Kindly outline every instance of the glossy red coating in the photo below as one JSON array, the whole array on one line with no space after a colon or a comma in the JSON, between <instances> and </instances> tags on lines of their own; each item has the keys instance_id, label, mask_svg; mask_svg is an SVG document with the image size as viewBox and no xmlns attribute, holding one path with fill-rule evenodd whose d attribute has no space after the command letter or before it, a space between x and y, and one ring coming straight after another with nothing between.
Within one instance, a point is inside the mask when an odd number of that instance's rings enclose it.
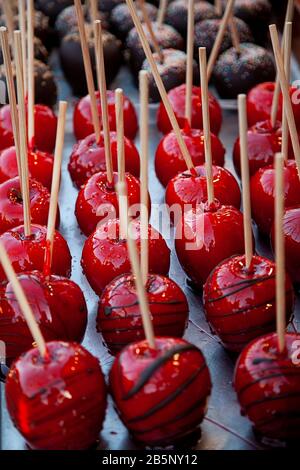
<instances>
[{"instance_id":1,"label":"glossy red coating","mask_svg":"<svg viewBox=\"0 0 300 470\"><path fill-rule=\"evenodd\" d=\"M144 333L141 314L134 281L132 274L126 274L118 277L111 282L104 290L100 299L97 317L97 329L102 335L110 352L114 355L130 343L144 339ZM187 324L189 309L186 297L183 291L174 281L167 277L156 274L150 274L146 286L146 288L155 336L163 336L182 337Z\"/></svg>"},{"instance_id":2,"label":"glossy red coating","mask_svg":"<svg viewBox=\"0 0 300 470\"><path fill-rule=\"evenodd\" d=\"M23 225L13 228L0 235L0 242L5 249L9 257L14 269L17 273L36 270L43 271L45 267L45 255L49 248L47 240L47 228L43 226L31 224L31 235L28 237L25 236L24 227ZM54 238L53 253L51 268L51 273L66 277L70 277L71 273L71 262L72 260L69 248L66 241L60 233L56 230ZM0 265L0 282L6 280L6 275ZM48 266L45 270L48 271Z\"/></svg>"},{"instance_id":3,"label":"glossy red coating","mask_svg":"<svg viewBox=\"0 0 300 470\"><path fill-rule=\"evenodd\" d=\"M275 154L281 152L282 138L281 122L276 122L276 126L273 128L270 121L266 121L258 122L249 129L247 134L249 167L250 175L252 175L261 168L268 165L273 164ZM233 155L233 160L235 168L238 174L241 175L240 139L238 137L234 144Z\"/></svg>"},{"instance_id":4,"label":"glossy red coating","mask_svg":"<svg viewBox=\"0 0 300 470\"><path fill-rule=\"evenodd\" d=\"M79 100L74 110L73 121L74 133L77 140L81 140L90 135L94 132L94 127L92 121L90 94ZM124 117L124 133L127 138L133 140L135 139L138 129L138 123L135 109L132 103L128 97L124 95L123 107ZM115 91L107 90L108 115L110 131L116 131L115 97ZM96 95L98 112L101 128L102 126L102 118L100 92L96 91Z\"/></svg>"},{"instance_id":5,"label":"glossy red coating","mask_svg":"<svg viewBox=\"0 0 300 470\"><path fill-rule=\"evenodd\" d=\"M91 234L96 229L97 225L111 219L119 216L119 208L118 197L115 189L115 185L118 180L118 174L114 172L114 180L112 184L108 184L106 172L99 172L91 177L79 192L76 202L75 213L79 227L83 233L87 236ZM130 207L134 206L139 212L140 196L140 183L138 179L130 174L126 172L125 179L127 187L128 203Z\"/></svg>"},{"instance_id":6,"label":"glossy red coating","mask_svg":"<svg viewBox=\"0 0 300 470\"><path fill-rule=\"evenodd\" d=\"M275 179L275 171L272 164L259 170L251 177L250 184L251 197L252 215L260 231L264 234L269 235L274 218ZM284 166L284 192L285 208L300 204L300 185L297 167L294 160L286 160Z\"/></svg>"},{"instance_id":7,"label":"glossy red coating","mask_svg":"<svg viewBox=\"0 0 300 470\"><path fill-rule=\"evenodd\" d=\"M246 268L245 255L230 258L220 263L210 274L203 288L203 299L206 318L215 334L219 336L225 348L232 351L239 352L251 341L259 336L276 330L276 298L275 263L261 256L253 256L250 268ZM290 280L287 276L286 283L286 316L289 321L294 307L294 291Z\"/></svg>"},{"instance_id":8,"label":"glossy red coating","mask_svg":"<svg viewBox=\"0 0 300 470\"><path fill-rule=\"evenodd\" d=\"M110 386L115 403L121 419L132 435L134 439L147 446L173 444L195 431L202 421L206 412L208 400L212 389L209 371L202 353L196 346L192 345L181 339L169 338L155 338L156 349L150 349L146 340L131 344L120 353L115 360L110 373Z\"/></svg>"},{"instance_id":9,"label":"glossy red coating","mask_svg":"<svg viewBox=\"0 0 300 470\"><path fill-rule=\"evenodd\" d=\"M35 104L34 109L35 135L35 145L37 149L51 154L54 150L55 146L57 123L57 118L52 109L45 105ZM10 107L9 105L5 105L0 110L0 151L14 145L14 141L13 134Z\"/></svg>"},{"instance_id":10,"label":"glossy red coating","mask_svg":"<svg viewBox=\"0 0 300 470\"><path fill-rule=\"evenodd\" d=\"M155 156L155 169L157 177L163 186L167 186L169 181L178 174L186 171L187 167L179 146L175 133L172 131L162 138L157 148ZM185 126L185 128L180 130L194 165L196 166L204 164L205 160L204 138L203 131L198 129L192 129L188 126ZM211 133L212 159L214 165L220 166L224 165L225 148L219 138Z\"/></svg>"},{"instance_id":11,"label":"glossy red coating","mask_svg":"<svg viewBox=\"0 0 300 470\"><path fill-rule=\"evenodd\" d=\"M58 341L47 342L47 358L42 358L36 348L29 351L19 358L13 365L7 378L5 391L8 411L14 424L31 448L37 450L78 450L90 448L97 440L102 427L106 409L106 387L99 361L80 345Z\"/></svg>"},{"instance_id":12,"label":"glossy red coating","mask_svg":"<svg viewBox=\"0 0 300 470\"><path fill-rule=\"evenodd\" d=\"M168 93L168 97L180 127L184 128L186 123L185 112L185 107L186 85L184 84L171 89ZM200 87L192 86L192 112L191 127L195 129L203 129L202 112L202 106L201 91ZM218 135L220 131L222 123L222 110L216 98L209 92L209 109L211 126L211 130L214 134ZM161 101L157 115L157 127L162 133L166 134L172 130L172 127L163 103Z\"/></svg>"},{"instance_id":13,"label":"glossy red coating","mask_svg":"<svg viewBox=\"0 0 300 470\"><path fill-rule=\"evenodd\" d=\"M15 177L0 184L0 234L15 227L24 223L23 210L23 201L21 193L21 187L19 177ZM48 189L35 180L29 179L30 202L31 222L35 224L47 225L50 200L50 195ZM57 227L59 224L59 214L58 212L57 221Z\"/></svg>"},{"instance_id":14,"label":"glossy red coating","mask_svg":"<svg viewBox=\"0 0 300 470\"><path fill-rule=\"evenodd\" d=\"M53 155L38 150L28 152L28 162L29 176L33 179L39 182L51 192L52 175L54 160ZM16 154L16 150L14 146L3 150L0 154L0 184L7 180L18 176L18 170Z\"/></svg>"},{"instance_id":15,"label":"glossy red coating","mask_svg":"<svg viewBox=\"0 0 300 470\"><path fill-rule=\"evenodd\" d=\"M113 219L98 227L89 237L84 244L81 262L83 270L91 286L99 296L105 287L115 278L120 275L131 272L131 268L126 241L119 238L119 219ZM149 225L148 235L149 239L149 272L166 275L168 274L170 265L170 251L166 243L161 234ZM140 250L140 225L139 221L132 221L132 230L136 240L138 250Z\"/></svg>"},{"instance_id":16,"label":"glossy red coating","mask_svg":"<svg viewBox=\"0 0 300 470\"><path fill-rule=\"evenodd\" d=\"M101 171L106 171L104 143L103 133L101 133L100 141L97 144L94 133L77 143L73 148L68 167L71 178L75 185L79 188L87 182L87 181L92 175ZM139 178L140 168L140 159L139 154L133 142L126 138L124 138L125 164L126 171ZM117 136L115 132L111 132L110 135L113 166L114 171L117 171Z\"/></svg>"},{"instance_id":17,"label":"glossy red coating","mask_svg":"<svg viewBox=\"0 0 300 470\"><path fill-rule=\"evenodd\" d=\"M285 256L286 268L293 282L298 285L300 284L300 206L296 207L292 207L286 210L284 214L283 222L283 226L285 243ZM271 233L271 239L273 248L275 246L274 231L274 224Z\"/></svg>"},{"instance_id":18,"label":"glossy red coating","mask_svg":"<svg viewBox=\"0 0 300 470\"><path fill-rule=\"evenodd\" d=\"M235 208L230 206L225 206L216 200L210 207L207 203L202 207L188 211L177 225L175 235L175 246L177 255L180 263L187 275L193 282L197 288L201 289L210 273L220 262L229 257L236 254L242 254L244 250L243 218L242 213Z\"/></svg>"},{"instance_id":19,"label":"glossy red coating","mask_svg":"<svg viewBox=\"0 0 300 470\"><path fill-rule=\"evenodd\" d=\"M272 103L275 85L274 82L264 82L257 85L248 92L247 97L247 107L248 127L252 126L258 122L270 119L271 113ZM290 95L296 123L298 130L300 127L300 100L299 91L296 87L290 86ZM277 118L281 123L282 117L282 95L280 95L278 107Z\"/></svg>"},{"instance_id":20,"label":"glossy red coating","mask_svg":"<svg viewBox=\"0 0 300 470\"><path fill-rule=\"evenodd\" d=\"M236 365L234 381L234 385L241 407L241 412L249 418L260 437L284 442L293 441L299 442L300 436L300 417L299 413L300 401L300 335L295 333L286 333L285 337L286 345L286 350L281 354L278 349L278 337L274 332L254 341L244 349Z\"/></svg>"},{"instance_id":21,"label":"glossy red coating","mask_svg":"<svg viewBox=\"0 0 300 470\"><path fill-rule=\"evenodd\" d=\"M59 340L81 342L85 333L87 322L87 306L82 292L79 286L69 279L53 275L45 277L42 273L34 272L18 274L18 278L37 322L46 341ZM10 364L22 354L34 346L33 340L22 312L14 295L12 285L8 282L2 282L0 288L0 338L6 345L6 363Z\"/></svg>"},{"instance_id":22,"label":"glossy red coating","mask_svg":"<svg viewBox=\"0 0 300 470\"><path fill-rule=\"evenodd\" d=\"M207 200L207 190L206 169L204 165L195 168L198 176L192 175L187 171L176 176L171 180L167 186L165 199L169 208L177 206L181 208L180 217L186 212ZM235 178L228 170L221 167L213 166L213 177L215 198L224 205L229 206L233 206L239 209L241 202L241 194L239 186ZM171 209L170 213L172 221L174 221L173 213Z\"/></svg>"}]
</instances>

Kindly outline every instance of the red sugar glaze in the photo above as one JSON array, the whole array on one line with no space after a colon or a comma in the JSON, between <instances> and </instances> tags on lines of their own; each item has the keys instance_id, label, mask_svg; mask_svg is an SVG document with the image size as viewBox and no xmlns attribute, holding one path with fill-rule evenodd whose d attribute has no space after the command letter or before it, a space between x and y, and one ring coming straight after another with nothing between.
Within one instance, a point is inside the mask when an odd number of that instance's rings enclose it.
<instances>
[{"instance_id":1,"label":"red sugar glaze","mask_svg":"<svg viewBox=\"0 0 300 470\"><path fill-rule=\"evenodd\" d=\"M132 274L126 274L118 277L111 282L104 290L100 299L97 318L97 329L102 335L110 352L114 354L118 352L125 346L133 342L144 339L144 333L141 315L136 292L134 280ZM182 337L184 333L188 319L189 308L185 294L177 284L172 280L164 276L150 273L146 287L155 335L160 336L170 335L173 337Z\"/></svg>"},{"instance_id":2,"label":"red sugar glaze","mask_svg":"<svg viewBox=\"0 0 300 470\"><path fill-rule=\"evenodd\" d=\"M202 421L206 412L208 400L211 392L211 383L209 371L202 353L196 346L192 345L181 339L169 338L155 338L156 349L150 349L146 340L128 345L116 358L110 373L110 389L121 419L132 435L134 439L147 446L163 445L172 444L195 431Z\"/></svg>"},{"instance_id":3,"label":"red sugar glaze","mask_svg":"<svg viewBox=\"0 0 300 470\"><path fill-rule=\"evenodd\" d=\"M19 358L12 366L6 381L6 398L8 411L15 426L32 449L41 450L76 450L87 449L95 443L101 430L106 408L106 388L104 379L98 359L93 356L81 346L75 343L53 341L47 344L47 355L45 359L41 357L37 349L32 349Z\"/></svg>"},{"instance_id":4,"label":"red sugar glaze","mask_svg":"<svg viewBox=\"0 0 300 470\"><path fill-rule=\"evenodd\" d=\"M250 268L246 269L245 255L230 258L220 263L210 274L203 288L203 298L206 317L212 329L220 338L225 348L232 351L239 352L251 341L261 335L274 331L276 327L276 302L275 263L260 256L253 256ZM294 291L290 280L287 276L286 283L286 315L288 321L294 309Z\"/></svg>"}]
</instances>

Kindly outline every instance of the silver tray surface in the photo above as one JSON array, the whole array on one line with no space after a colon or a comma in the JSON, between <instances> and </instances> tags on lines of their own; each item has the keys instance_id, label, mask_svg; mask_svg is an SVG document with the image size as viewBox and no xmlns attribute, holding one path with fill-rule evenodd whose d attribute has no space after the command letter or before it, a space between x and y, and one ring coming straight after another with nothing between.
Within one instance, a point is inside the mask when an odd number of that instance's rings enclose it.
<instances>
[{"instance_id":1,"label":"silver tray surface","mask_svg":"<svg viewBox=\"0 0 300 470\"><path fill-rule=\"evenodd\" d=\"M195 449L204 450L250 450L264 448L254 436L250 422L240 414L240 410L232 384L235 359L226 353L216 337L211 333L203 314L201 298L186 286L186 277L177 260L173 247L173 242L169 238L168 243L172 251L172 258L170 275L185 291L190 305L190 318L185 338L200 347L204 354L212 376L213 388L207 415L201 427L201 437L195 438L195 442L190 441L189 445ZM53 55L52 64L58 80L60 99L67 99L69 104L66 139L64 152L62 185L60 194L61 224L60 230L69 243L73 259L72 279L80 285L83 290L89 310L89 321L87 331L83 345L92 353L99 358L103 369L106 375L114 359L108 353L95 329L95 318L98 299L89 286L82 272L80 265L81 253L85 238L79 231L74 213L77 191L73 185L67 170L68 160L75 142L72 123L73 108L75 102L59 68L57 56ZM99 441L98 449L121 450L137 449L113 408L110 398L106 417ZM149 136L150 156L150 192L153 203L164 203L164 190L157 180L154 169L154 155L161 136L156 127L156 115L157 105L150 105L150 132ZM238 131L236 104L224 102L223 107L223 124L220 137L226 149L226 167L235 174L232 164L232 147ZM14 428L8 415L5 405L3 384L1 387L0 430L0 450L19 450L26 449L25 442ZM112 88L121 87L132 100L138 110L138 94L126 69L122 68ZM257 252L271 257L269 248L257 238ZM300 316L298 299L293 327L300 331ZM293 61L293 78L300 77L298 65ZM151 223L157 228L156 214L152 213ZM139 138L135 142L139 147Z\"/></svg>"}]
</instances>

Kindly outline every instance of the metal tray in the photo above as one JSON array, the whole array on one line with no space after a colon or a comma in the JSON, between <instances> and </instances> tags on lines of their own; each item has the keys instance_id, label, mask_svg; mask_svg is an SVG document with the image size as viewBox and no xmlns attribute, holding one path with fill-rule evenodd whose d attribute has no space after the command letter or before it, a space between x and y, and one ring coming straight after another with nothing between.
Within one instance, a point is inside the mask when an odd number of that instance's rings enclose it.
<instances>
[{"instance_id":1,"label":"metal tray","mask_svg":"<svg viewBox=\"0 0 300 470\"><path fill-rule=\"evenodd\" d=\"M189 446L200 450L244 450L261 449L262 445L256 441L250 422L240 415L240 410L232 384L235 359L226 353L216 337L212 335L203 313L201 299L186 286L185 276L172 249L172 259L170 275L186 292L190 307L190 318L185 338L200 347L204 354L211 372L213 388L207 415L201 426L202 436L195 436L195 441L189 440ZM100 359L105 374L109 371L113 359L102 344L101 338L97 333L95 327L95 318L98 299L91 289L82 273L80 265L81 252L85 238L78 229L74 212L77 191L72 184L67 168L68 161L74 142L72 119L74 99L62 76L56 54L52 58L52 64L58 80L60 98L69 100L69 106L63 168L62 186L60 196L60 206L62 215L61 231L68 241L73 257L72 279L82 287L88 304L89 320L84 346ZM117 415L110 400L103 429L100 436L98 449L121 450L137 449ZM164 199L164 190L156 178L153 161L157 145L161 137L156 127L156 115L157 105L150 105L150 134L149 138L150 152L150 190L153 203L162 203ZM6 409L4 397L4 388L1 384L0 433L0 450L20 450L26 448L24 441L12 425ZM220 137L226 149L226 167L234 173L231 156L233 144L238 132L237 116L235 111L228 109L228 105L223 102L223 124ZM138 94L126 69L122 68L112 88L120 86L132 100L138 110ZM270 256L270 250L256 236L258 253ZM298 307L293 326L300 331L300 317ZM293 77L299 77L299 68L294 60L293 65ZM157 227L156 213L152 213L151 223ZM170 248L174 248L172 240L167 240Z\"/></svg>"}]
</instances>

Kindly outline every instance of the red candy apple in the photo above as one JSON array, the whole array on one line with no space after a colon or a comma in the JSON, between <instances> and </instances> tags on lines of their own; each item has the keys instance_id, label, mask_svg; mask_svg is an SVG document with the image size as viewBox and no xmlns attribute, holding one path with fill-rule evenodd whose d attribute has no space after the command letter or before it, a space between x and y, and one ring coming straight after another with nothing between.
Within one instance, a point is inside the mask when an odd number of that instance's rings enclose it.
<instances>
[{"instance_id":1,"label":"red candy apple","mask_svg":"<svg viewBox=\"0 0 300 470\"><path fill-rule=\"evenodd\" d=\"M46 341L57 340L81 342L84 336L87 323L87 308L83 294L79 286L69 279L53 275L45 277L42 273L34 272L18 274L18 278L37 322ZM22 354L33 347L33 340L24 317L17 301L13 293L13 288L9 282L2 282L0 288L0 336L6 345L6 363L10 364Z\"/></svg>"},{"instance_id":2,"label":"red candy apple","mask_svg":"<svg viewBox=\"0 0 300 470\"><path fill-rule=\"evenodd\" d=\"M91 286L99 296L103 290L113 279L122 274L131 272L131 269L126 240L120 239L119 228L119 219L113 219L100 226L89 236L84 245L81 262L83 270ZM167 275L170 265L170 251L163 237L153 227L149 225L148 235L149 239L149 272ZM132 221L132 228L137 245L140 251L140 221Z\"/></svg>"},{"instance_id":3,"label":"red candy apple","mask_svg":"<svg viewBox=\"0 0 300 470\"><path fill-rule=\"evenodd\" d=\"M81 346L75 343L54 341L47 343L47 356L43 359L37 349L32 349L23 355L13 364L6 381L6 397L7 409L14 424L32 449L41 450L77 450L86 449L92 446L98 438L105 415L106 405L106 388L104 379L98 359L93 356Z\"/></svg>"},{"instance_id":4,"label":"red candy apple","mask_svg":"<svg viewBox=\"0 0 300 470\"><path fill-rule=\"evenodd\" d=\"M81 231L87 236L91 234L96 229L97 225L109 219L118 217L119 213L118 206L119 208L118 197L115 189L115 185L118 180L118 174L114 172L114 180L112 184L108 184L106 172L99 172L91 177L79 192L76 203L75 214ZM140 183L138 179L126 172L125 179L127 187L128 201L129 207L134 206L137 210L140 203Z\"/></svg>"},{"instance_id":5,"label":"red candy apple","mask_svg":"<svg viewBox=\"0 0 300 470\"><path fill-rule=\"evenodd\" d=\"M300 401L300 335L295 333L286 333L285 337L286 343L286 349L281 354L278 349L278 336L273 332L254 341L244 349L236 365L234 381L234 386L238 396L242 414L246 415L254 425L254 429L261 438L265 438L276 442L281 441L285 443L292 441L298 444L300 437L300 417L299 413Z\"/></svg>"},{"instance_id":6,"label":"red candy apple","mask_svg":"<svg viewBox=\"0 0 300 470\"><path fill-rule=\"evenodd\" d=\"M283 220L283 227L285 243L286 264L286 268L293 282L298 285L300 284L300 207L298 206L286 209ZM272 243L273 247L275 246L274 233L274 226L271 232Z\"/></svg>"},{"instance_id":7,"label":"red candy apple","mask_svg":"<svg viewBox=\"0 0 300 470\"><path fill-rule=\"evenodd\" d=\"M94 131L92 120L90 94L80 99L75 108L73 119L74 133L77 140L83 139L93 133ZM124 96L124 102L123 106L124 116L124 132L126 137L133 140L136 136L138 129L138 124L135 109L128 97ZM110 131L116 131L115 99L115 92L107 89L108 112ZM101 112L101 107L100 92L96 91L97 104L99 117L102 121Z\"/></svg>"},{"instance_id":8,"label":"red candy apple","mask_svg":"<svg viewBox=\"0 0 300 470\"><path fill-rule=\"evenodd\" d=\"M106 171L105 154L103 133L101 133L100 141L97 144L94 133L77 143L73 148L68 167L72 180L78 188L85 184L92 175L101 171ZM124 138L125 154L125 163L126 171L139 178L140 166L140 160L138 152L133 142L126 138ZM117 168L117 136L115 132L111 132L110 134L112 158L113 162L113 167L116 172Z\"/></svg>"},{"instance_id":9,"label":"red candy apple","mask_svg":"<svg viewBox=\"0 0 300 470\"><path fill-rule=\"evenodd\" d=\"M243 218L242 213L235 208L230 206L225 206L216 200L211 204L206 203L185 213L176 228L175 239L175 246L177 255L180 263L187 275L197 288L201 289L210 273L220 262L229 257L236 254L242 254L244 250Z\"/></svg>"},{"instance_id":10,"label":"red candy apple","mask_svg":"<svg viewBox=\"0 0 300 470\"><path fill-rule=\"evenodd\" d=\"M157 176L163 186L167 186L168 182L176 175L185 171L186 169L186 164L182 155L175 133L172 131L163 137L158 145L155 157L155 168ZM204 164L205 159L204 138L203 131L198 129L192 129L188 126L186 126L180 130L194 165L196 166ZM211 133L212 156L213 164L220 166L224 166L224 161L225 149L218 137Z\"/></svg>"},{"instance_id":11,"label":"red candy apple","mask_svg":"<svg viewBox=\"0 0 300 470\"><path fill-rule=\"evenodd\" d=\"M29 176L33 179L39 182L51 192L52 176L53 166L54 160L52 155L36 149L33 151L28 150L28 162ZM14 146L3 150L0 154L0 183L12 178L18 176L18 170L16 154L16 150Z\"/></svg>"},{"instance_id":12,"label":"red candy apple","mask_svg":"<svg viewBox=\"0 0 300 470\"><path fill-rule=\"evenodd\" d=\"M113 398L121 419L135 440L147 446L152 446L173 444L194 432L201 423L205 415L212 386L209 371L202 353L197 347L181 339L169 338L155 338L156 349L151 349L146 340L128 345L116 358L110 373L110 386Z\"/></svg>"},{"instance_id":13,"label":"red candy apple","mask_svg":"<svg viewBox=\"0 0 300 470\"><path fill-rule=\"evenodd\" d=\"M260 231L264 234L269 235L272 225L274 217L275 180L275 171L273 165L269 165L258 170L251 178L250 183L251 197L252 215ZM285 208L300 204L300 184L297 167L294 160L286 160L284 164L284 192Z\"/></svg>"},{"instance_id":14,"label":"red candy apple","mask_svg":"<svg viewBox=\"0 0 300 470\"><path fill-rule=\"evenodd\" d=\"M12 228L20 225L24 223L23 210L23 202L19 177L15 177L0 184L0 234L3 233ZM48 190L40 183L29 178L30 205L31 217L32 223L43 225L47 224L50 201L50 195ZM57 220L57 225L59 225L59 214Z\"/></svg>"},{"instance_id":15,"label":"red candy apple","mask_svg":"<svg viewBox=\"0 0 300 470\"><path fill-rule=\"evenodd\" d=\"M47 153L52 153L55 147L57 123L57 118L52 109L44 105L36 104L34 107L35 139L34 143L36 148ZM13 131L12 127L10 107L9 105L5 105L0 110L0 151L14 145Z\"/></svg>"},{"instance_id":16,"label":"red candy apple","mask_svg":"<svg viewBox=\"0 0 300 470\"><path fill-rule=\"evenodd\" d=\"M111 282L104 290L100 299L97 318L97 329L102 335L110 352L115 354L128 344L140 340L144 338L144 333L141 315L134 280L132 274L126 274L118 277ZM156 336L163 336L182 337L186 327L189 309L186 297L180 287L171 279L161 275L154 274L150 274L146 286L147 293L154 331Z\"/></svg>"},{"instance_id":17,"label":"red candy apple","mask_svg":"<svg viewBox=\"0 0 300 470\"><path fill-rule=\"evenodd\" d=\"M275 82L264 82L257 85L248 92L247 97L247 114L249 127L254 125L258 122L270 119L272 106L273 97L275 86ZM290 86L290 95L296 123L297 127L300 128L300 102L299 91L296 87ZM282 120L282 95L280 95L277 115L276 119L280 121Z\"/></svg>"},{"instance_id":18,"label":"red candy apple","mask_svg":"<svg viewBox=\"0 0 300 470\"><path fill-rule=\"evenodd\" d=\"M179 174L172 179L167 186L165 200L170 209L171 219L176 221L175 213L176 215L179 208L178 214L180 218L184 212L186 212L207 200L207 190L206 167L203 165L196 168L197 176L192 175L189 171ZM226 206L233 206L239 209L241 202L241 194L239 186L233 175L227 170L221 167L213 166L213 174L214 190L216 199ZM172 210L174 207L174 213Z\"/></svg>"},{"instance_id":19,"label":"red candy apple","mask_svg":"<svg viewBox=\"0 0 300 470\"><path fill-rule=\"evenodd\" d=\"M185 107L186 85L184 84L171 89L168 93L168 97L180 127L184 128L186 123L185 112ZM194 86L192 88L192 112L191 127L195 129L203 129L202 112L201 88ZM214 134L218 135L220 131L222 123L222 110L216 98L209 92L209 109L211 126L211 130ZM157 116L157 127L162 133L166 134L172 130L172 127L163 103L160 103Z\"/></svg>"},{"instance_id":20,"label":"red candy apple","mask_svg":"<svg viewBox=\"0 0 300 470\"><path fill-rule=\"evenodd\" d=\"M41 225L31 224L31 235L26 238L23 225L11 229L0 235L0 242L5 249L8 255L14 269L17 273L36 270L41 271L50 269L45 266L45 258L47 250L49 250L49 245L47 241L47 228ZM70 277L71 273L71 256L69 248L66 241L59 232L55 231L51 268L51 273L66 277ZM6 276L1 265L0 268L0 282L6 280Z\"/></svg>"},{"instance_id":21,"label":"red candy apple","mask_svg":"<svg viewBox=\"0 0 300 470\"><path fill-rule=\"evenodd\" d=\"M203 291L204 308L207 320L213 330L220 338L225 348L232 351L239 352L251 341L261 335L274 331L276 327L276 299L275 263L265 258L258 256L253 256L250 268L245 267L245 255L230 258L220 263L210 274L204 286ZM288 321L293 311L294 299L293 287L288 276L286 282L286 313Z\"/></svg>"}]
</instances>

